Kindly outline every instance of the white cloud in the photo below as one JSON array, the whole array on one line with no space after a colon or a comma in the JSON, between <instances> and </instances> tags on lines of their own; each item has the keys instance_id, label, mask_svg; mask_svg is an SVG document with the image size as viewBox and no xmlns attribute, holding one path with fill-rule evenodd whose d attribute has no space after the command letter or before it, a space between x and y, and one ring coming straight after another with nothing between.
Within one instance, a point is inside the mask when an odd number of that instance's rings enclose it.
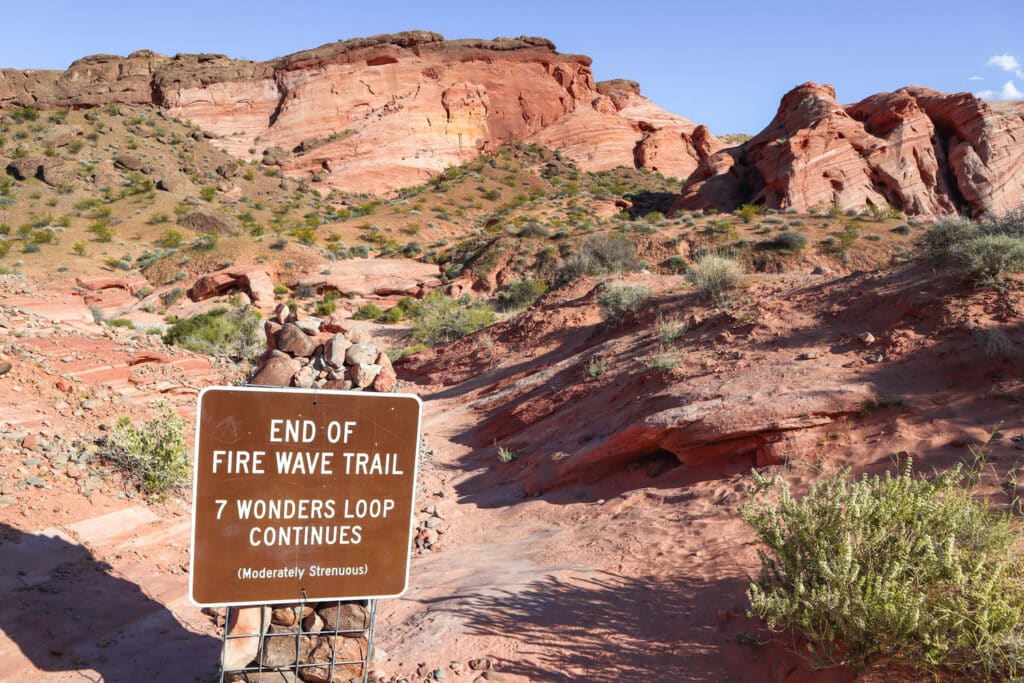
<instances>
[{"instance_id":1,"label":"white cloud","mask_svg":"<svg viewBox=\"0 0 1024 683\"><path fill-rule=\"evenodd\" d=\"M976 93L977 97L990 100L1024 100L1024 93L1017 88L1013 80L1010 80L1005 83L1001 90L997 91L993 90L987 90Z\"/></svg>"},{"instance_id":2,"label":"white cloud","mask_svg":"<svg viewBox=\"0 0 1024 683\"><path fill-rule=\"evenodd\" d=\"M967 78L969 79L966 80L973 81L980 81L985 80L985 78L981 76L974 75Z\"/></svg>"},{"instance_id":3,"label":"white cloud","mask_svg":"<svg viewBox=\"0 0 1024 683\"><path fill-rule=\"evenodd\" d=\"M991 56L986 65L997 67L1020 78L1024 78L1024 72L1018 59L1014 56L1007 54Z\"/></svg>"}]
</instances>

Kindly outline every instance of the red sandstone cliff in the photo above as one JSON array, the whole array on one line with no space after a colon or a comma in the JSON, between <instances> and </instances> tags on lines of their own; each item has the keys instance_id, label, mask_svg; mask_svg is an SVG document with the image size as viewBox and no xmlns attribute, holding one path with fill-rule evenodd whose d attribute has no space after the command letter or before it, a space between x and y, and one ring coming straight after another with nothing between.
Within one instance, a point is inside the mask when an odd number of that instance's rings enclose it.
<instances>
[{"instance_id":1,"label":"red sandstone cliff","mask_svg":"<svg viewBox=\"0 0 1024 683\"><path fill-rule=\"evenodd\" d=\"M220 55L180 55L170 58L144 50L125 57L98 55L76 61L66 72L0 70L0 105L93 106L110 102L154 104L165 108L170 115L197 123L226 150L241 158L266 158L292 176L313 179L349 191L379 192L419 183L447 167L475 158L480 152L510 141L528 141L561 148L587 171L639 163L678 177L688 176L704 156L722 146L705 129L655 106L629 80L595 84L588 57L559 54L545 38L446 41L436 33L416 31L334 43L266 62L234 60Z\"/></svg>"},{"instance_id":2,"label":"red sandstone cliff","mask_svg":"<svg viewBox=\"0 0 1024 683\"><path fill-rule=\"evenodd\" d=\"M837 204L843 209L888 205L915 215L942 215L962 211L973 215L1010 210L1024 202L1024 106L1008 104L993 105L966 93L947 94L920 87L907 87L895 92L876 94L854 105L839 106L832 86L806 83L785 94L774 119L765 130L741 146L707 155L690 177L675 208L733 208L745 202L804 212Z\"/></svg>"}]
</instances>

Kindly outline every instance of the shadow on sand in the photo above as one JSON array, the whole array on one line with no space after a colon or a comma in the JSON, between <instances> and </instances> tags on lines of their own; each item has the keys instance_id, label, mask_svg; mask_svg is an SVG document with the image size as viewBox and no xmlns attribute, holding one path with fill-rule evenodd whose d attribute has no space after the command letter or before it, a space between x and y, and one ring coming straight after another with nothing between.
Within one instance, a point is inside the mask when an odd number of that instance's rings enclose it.
<instances>
[{"instance_id":1,"label":"shadow on sand","mask_svg":"<svg viewBox=\"0 0 1024 683\"><path fill-rule=\"evenodd\" d=\"M516 592L485 592L459 604L458 615L467 619L467 630L475 635L504 636L515 632L521 645L514 659L497 659L501 671L553 683L587 681L594 683L713 681L785 681L795 674L803 681L852 681L849 671L835 670L816 672L777 643L759 647L741 642L770 639L755 621L742 616L747 581L734 576L714 579L654 576L624 577L606 573L589 578L566 581L548 577Z\"/></svg>"},{"instance_id":2,"label":"shadow on sand","mask_svg":"<svg viewBox=\"0 0 1024 683\"><path fill-rule=\"evenodd\" d=\"M0 522L0 629L3 633L0 639L0 681L24 681L27 666L46 672L76 672L81 680L111 683L137 683L141 681L212 681L219 670L220 641L216 638L191 631L181 624L166 607L145 594L139 585L113 575L111 566L95 559L86 548L61 536L59 532L25 533ZM18 649L29 663L18 663Z\"/></svg>"}]
</instances>

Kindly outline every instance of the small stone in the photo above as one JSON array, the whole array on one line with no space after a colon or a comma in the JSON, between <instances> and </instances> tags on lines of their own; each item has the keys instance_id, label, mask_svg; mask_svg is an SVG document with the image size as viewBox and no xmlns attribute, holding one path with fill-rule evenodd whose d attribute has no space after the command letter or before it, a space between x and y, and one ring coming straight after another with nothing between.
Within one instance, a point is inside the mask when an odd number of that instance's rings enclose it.
<instances>
[{"instance_id":1,"label":"small stone","mask_svg":"<svg viewBox=\"0 0 1024 683\"><path fill-rule=\"evenodd\" d=\"M882 362L886 358L881 354L872 354L874 355L867 356L865 360L866 360L870 363L878 363Z\"/></svg>"},{"instance_id":2,"label":"small stone","mask_svg":"<svg viewBox=\"0 0 1024 683\"><path fill-rule=\"evenodd\" d=\"M32 434L27 434L22 440L21 445L23 449L30 450L35 450L38 446L38 441L36 435Z\"/></svg>"},{"instance_id":3,"label":"small stone","mask_svg":"<svg viewBox=\"0 0 1024 683\"><path fill-rule=\"evenodd\" d=\"M486 658L477 658L469 661L468 664L470 669L476 671L481 671L490 670L492 667L492 661Z\"/></svg>"},{"instance_id":4,"label":"small stone","mask_svg":"<svg viewBox=\"0 0 1024 683\"><path fill-rule=\"evenodd\" d=\"M378 354L376 347L369 343L364 343L355 343L346 350L345 364L352 366L362 364L372 365Z\"/></svg>"},{"instance_id":5,"label":"small stone","mask_svg":"<svg viewBox=\"0 0 1024 683\"><path fill-rule=\"evenodd\" d=\"M397 377L394 370L389 367L382 367L380 371L375 378L373 382L373 389L379 393L388 393L393 392L397 384Z\"/></svg>"},{"instance_id":6,"label":"small stone","mask_svg":"<svg viewBox=\"0 0 1024 683\"><path fill-rule=\"evenodd\" d=\"M857 336L864 345L870 345L875 342L876 338L869 332L864 332Z\"/></svg>"},{"instance_id":7,"label":"small stone","mask_svg":"<svg viewBox=\"0 0 1024 683\"><path fill-rule=\"evenodd\" d=\"M299 388L308 388L312 387L316 379L316 372L310 364L298 370L300 371L294 375L293 380L295 386Z\"/></svg>"},{"instance_id":8,"label":"small stone","mask_svg":"<svg viewBox=\"0 0 1024 683\"><path fill-rule=\"evenodd\" d=\"M370 386L381 372L381 366L373 364L359 363L351 367L350 371L350 375L354 385L359 388Z\"/></svg>"},{"instance_id":9,"label":"small stone","mask_svg":"<svg viewBox=\"0 0 1024 683\"><path fill-rule=\"evenodd\" d=\"M12 368L12 364L8 362L0 363L0 377L1 377L9 373Z\"/></svg>"},{"instance_id":10,"label":"small stone","mask_svg":"<svg viewBox=\"0 0 1024 683\"><path fill-rule=\"evenodd\" d=\"M344 367L346 356L347 350L352 346L351 342L341 333L337 333L324 344L324 359L327 364L336 369Z\"/></svg>"},{"instance_id":11,"label":"small stone","mask_svg":"<svg viewBox=\"0 0 1024 683\"><path fill-rule=\"evenodd\" d=\"M29 477L25 479L26 483L34 487L41 488L45 486L47 482L45 478L39 477Z\"/></svg>"},{"instance_id":12,"label":"small stone","mask_svg":"<svg viewBox=\"0 0 1024 683\"><path fill-rule=\"evenodd\" d=\"M275 309L273 316L273 320L282 325L286 323L291 314L290 308L287 304L281 303Z\"/></svg>"},{"instance_id":13,"label":"small stone","mask_svg":"<svg viewBox=\"0 0 1024 683\"><path fill-rule=\"evenodd\" d=\"M299 328L308 335L313 336L319 334L321 322L319 318L313 317L309 317L298 320L294 323Z\"/></svg>"},{"instance_id":14,"label":"small stone","mask_svg":"<svg viewBox=\"0 0 1024 683\"><path fill-rule=\"evenodd\" d=\"M443 520L439 517L433 516L425 521L425 526L432 529L437 527L441 524Z\"/></svg>"},{"instance_id":15,"label":"small stone","mask_svg":"<svg viewBox=\"0 0 1024 683\"><path fill-rule=\"evenodd\" d=\"M818 358L820 355L820 351L816 350L812 350L801 353L798 357L798 360L809 360Z\"/></svg>"}]
</instances>

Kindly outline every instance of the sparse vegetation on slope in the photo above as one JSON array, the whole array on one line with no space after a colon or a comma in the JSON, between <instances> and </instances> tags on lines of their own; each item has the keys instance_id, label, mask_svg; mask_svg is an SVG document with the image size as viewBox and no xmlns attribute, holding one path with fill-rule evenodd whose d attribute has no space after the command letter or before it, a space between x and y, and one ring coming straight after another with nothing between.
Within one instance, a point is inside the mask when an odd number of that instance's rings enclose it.
<instances>
[{"instance_id":1,"label":"sparse vegetation on slope","mask_svg":"<svg viewBox=\"0 0 1024 683\"><path fill-rule=\"evenodd\" d=\"M1016 548L1017 528L1009 516L993 513L971 496L966 475L959 467L930 479L914 477L909 466L898 474L850 480L842 475L813 483L806 496L797 499L783 483L777 505L763 498L774 482L756 476L756 499L743 507L743 515L768 551L761 553L762 575L748 590L752 612L774 628L796 628L808 639L810 656L824 665L847 665L860 672L881 664L898 664L933 673L948 669L962 676L1009 680L1024 674L1024 564Z\"/></svg>"}]
</instances>

